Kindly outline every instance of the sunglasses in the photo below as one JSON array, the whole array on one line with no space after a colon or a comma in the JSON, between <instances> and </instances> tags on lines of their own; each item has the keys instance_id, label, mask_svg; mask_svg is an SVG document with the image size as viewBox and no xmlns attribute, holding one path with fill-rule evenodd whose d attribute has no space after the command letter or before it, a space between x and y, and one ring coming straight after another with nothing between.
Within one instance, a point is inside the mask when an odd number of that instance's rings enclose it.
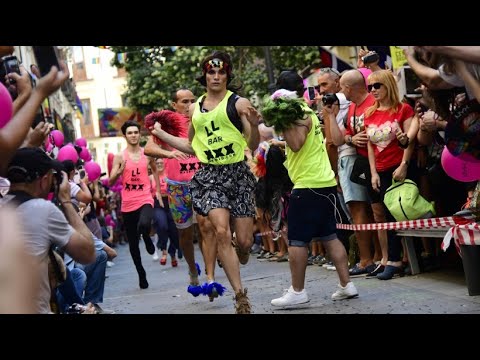
<instances>
[{"instance_id":1,"label":"sunglasses","mask_svg":"<svg viewBox=\"0 0 480 360\"><path fill-rule=\"evenodd\" d=\"M341 75L339 71L334 68L328 67L323 67L325 68L321 68L318 70L322 73L332 73L340 77Z\"/></svg>"},{"instance_id":2,"label":"sunglasses","mask_svg":"<svg viewBox=\"0 0 480 360\"><path fill-rule=\"evenodd\" d=\"M380 89L382 85L385 85L381 83L379 83L378 82L367 86L369 92L371 92L372 88L376 89L376 90Z\"/></svg>"}]
</instances>

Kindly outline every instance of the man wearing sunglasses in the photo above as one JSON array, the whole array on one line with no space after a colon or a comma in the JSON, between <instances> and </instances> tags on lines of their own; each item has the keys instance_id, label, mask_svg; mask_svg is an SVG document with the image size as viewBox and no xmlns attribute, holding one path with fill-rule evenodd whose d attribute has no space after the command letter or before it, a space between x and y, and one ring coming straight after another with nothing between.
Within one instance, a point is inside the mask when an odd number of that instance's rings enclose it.
<instances>
[{"instance_id":1,"label":"man wearing sunglasses","mask_svg":"<svg viewBox=\"0 0 480 360\"><path fill-rule=\"evenodd\" d=\"M346 124L346 128L340 128L335 120L332 107L324 107L329 116L333 143L338 146L347 145L348 149L339 154L338 167L339 180L342 190L344 199L352 216L353 224L364 224L373 222L368 209L368 194L366 186L353 182L350 178L355 163L359 157L365 158L367 166L365 173L365 181L369 181L367 144L368 140L364 125L364 113L367 108L373 105L375 98L367 90L363 74L357 70L348 70L340 80L341 91L351 103L348 112ZM355 236L359 249L360 261L349 270L352 277L370 273L375 269L374 258L371 252L373 235L372 231L356 231ZM376 247L375 258L379 261L382 257L380 249ZM387 258L387 253L385 252L385 263ZM386 233L384 237L386 244Z\"/></svg>"}]
</instances>

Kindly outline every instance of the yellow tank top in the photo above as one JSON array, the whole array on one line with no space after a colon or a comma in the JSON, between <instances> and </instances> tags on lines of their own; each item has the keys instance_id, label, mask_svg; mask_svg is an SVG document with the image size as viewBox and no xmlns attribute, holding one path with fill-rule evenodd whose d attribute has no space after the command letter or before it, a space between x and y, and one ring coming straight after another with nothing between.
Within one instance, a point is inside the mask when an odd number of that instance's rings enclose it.
<instances>
[{"instance_id":1,"label":"yellow tank top","mask_svg":"<svg viewBox=\"0 0 480 360\"><path fill-rule=\"evenodd\" d=\"M208 112L202 113L200 107L200 103L204 100L205 94L197 100L192 118L192 125L195 131L195 135L192 142L192 146L198 159L203 163L215 165L225 165L239 162L244 160L244 150L247 145L246 141L242 134L232 123L228 117L227 112L227 102L232 93L231 91L227 91L225 97L215 108Z\"/></svg>"},{"instance_id":2,"label":"yellow tank top","mask_svg":"<svg viewBox=\"0 0 480 360\"><path fill-rule=\"evenodd\" d=\"M286 165L289 176L294 185L294 189L309 188L322 188L336 186L335 176L329 161L323 136L318 118L312 111L307 111L312 120L312 126L308 134L305 142L300 151L294 152L286 145L286 157L287 155Z\"/></svg>"}]
</instances>

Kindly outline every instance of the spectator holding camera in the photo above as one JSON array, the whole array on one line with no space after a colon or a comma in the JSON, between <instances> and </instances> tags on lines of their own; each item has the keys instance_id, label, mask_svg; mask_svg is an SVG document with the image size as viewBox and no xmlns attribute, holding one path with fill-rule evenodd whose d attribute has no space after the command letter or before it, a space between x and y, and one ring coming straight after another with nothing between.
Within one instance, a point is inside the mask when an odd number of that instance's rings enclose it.
<instances>
[{"instance_id":1,"label":"spectator holding camera","mask_svg":"<svg viewBox=\"0 0 480 360\"><path fill-rule=\"evenodd\" d=\"M5 174L9 161L17 149L24 141L28 133L37 112L38 108L42 103L44 99L54 92L68 79L69 75L67 66L62 61L60 64L61 69L53 67L48 74L40 78L40 74L36 74L39 78L36 87L31 91L30 95L23 105L15 113L12 118L0 131L0 152L2 156L0 160L0 175ZM8 75L19 81L21 76L17 74Z\"/></svg>"},{"instance_id":2,"label":"spectator holding camera","mask_svg":"<svg viewBox=\"0 0 480 360\"><path fill-rule=\"evenodd\" d=\"M78 206L80 202L89 203L92 201L92 195L89 188L86 184L88 181L88 177L87 173L83 179L77 179L77 181L73 181L76 174L76 167L73 161L69 160L62 161L62 163L67 174L70 187L71 200L74 204Z\"/></svg>"},{"instance_id":3,"label":"spectator holding camera","mask_svg":"<svg viewBox=\"0 0 480 360\"><path fill-rule=\"evenodd\" d=\"M70 198L70 188L66 173L62 169L61 163L51 159L44 151L38 148L22 148L16 151L7 169L7 176L11 184L9 192L0 204L22 202L16 209L17 213L24 220L22 230L26 243L26 251L38 259L40 266L39 271L41 278L40 289L35 300L37 313L47 313L51 312L49 301L51 293L48 274L48 253L51 246L56 245L78 262L88 264L95 260L94 246L90 230L85 225L74 208ZM57 198L63 210L63 214L52 202L44 200L55 184L59 185ZM61 182L54 178L54 172L58 174L63 174Z\"/></svg>"}]
</instances>

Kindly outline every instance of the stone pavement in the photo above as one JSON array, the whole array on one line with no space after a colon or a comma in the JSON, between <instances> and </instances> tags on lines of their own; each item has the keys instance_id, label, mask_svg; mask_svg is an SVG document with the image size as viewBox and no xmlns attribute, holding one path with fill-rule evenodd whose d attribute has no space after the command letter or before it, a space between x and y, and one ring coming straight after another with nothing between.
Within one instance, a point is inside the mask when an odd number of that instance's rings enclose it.
<instances>
[{"instance_id":1,"label":"stone pavement","mask_svg":"<svg viewBox=\"0 0 480 360\"><path fill-rule=\"evenodd\" d=\"M251 255L249 263L241 268L242 281L248 292L254 314L480 314L480 296L469 296L462 269L443 269L432 272L385 281L375 279L355 278L353 280L359 292L359 298L334 302L329 298L335 290L338 282L336 272L327 270L315 265L307 267L306 288L311 301L300 308L292 309L283 309L273 308L270 304L271 299L278 297L290 286L290 273L288 263L261 262ZM138 285L138 278L128 250L128 245L115 247L119 255L115 261L115 266L107 269L108 278L106 281L103 307L115 310L117 314L234 314L233 294L223 270L217 267L215 279L227 288L226 293L211 303L207 297L201 295L196 298L187 293L188 271L185 260L181 260L176 268L171 267L169 258L166 266L161 266L158 261L154 262L145 250L143 242L140 242L141 254L150 287L142 291ZM202 269L201 282L205 281L203 260L197 246L195 256Z\"/></svg>"}]
</instances>

